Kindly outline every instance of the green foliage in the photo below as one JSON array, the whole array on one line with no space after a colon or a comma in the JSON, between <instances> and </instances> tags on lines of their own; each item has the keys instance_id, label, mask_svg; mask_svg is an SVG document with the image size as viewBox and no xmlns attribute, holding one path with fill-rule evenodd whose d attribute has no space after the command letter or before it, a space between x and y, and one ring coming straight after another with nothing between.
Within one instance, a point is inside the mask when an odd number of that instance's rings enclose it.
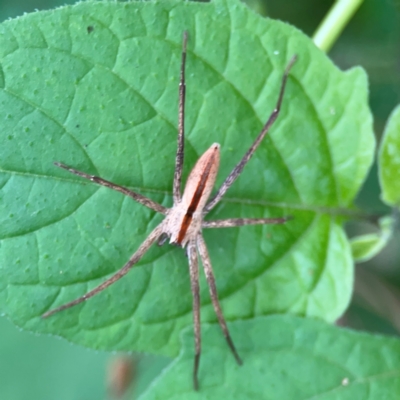
<instances>
[{"instance_id":1,"label":"green foliage","mask_svg":"<svg viewBox=\"0 0 400 400\"><path fill-rule=\"evenodd\" d=\"M357 262L362 262L367 261L371 259L381 252L381 251L387 244L392 237L393 233L394 223L395 222L391 216L380 218L379 223L379 231L375 233L366 234L351 239L350 241L352 252L353 259Z\"/></svg>"},{"instance_id":2,"label":"green foliage","mask_svg":"<svg viewBox=\"0 0 400 400\"><path fill-rule=\"evenodd\" d=\"M0 25L0 131L0 310L19 326L37 332L55 334L90 348L141 351L177 357L180 349L179 332L191 324L191 297L187 261L182 251L173 247L153 248L125 278L86 303L42 321L41 313L80 296L120 268L161 218L114 191L94 185L56 168L52 162L59 161L139 191L170 207L177 129L178 87L182 31L189 31L187 80L185 177L197 158L215 141L222 144L222 160L217 185L221 183L255 138L275 105L284 68L293 54L300 56L290 76L280 117L246 169L209 218L291 216L295 218L283 226L248 227L204 232L217 278L218 291L228 322L276 313L285 313L334 321L343 313L350 299L353 281L353 260L337 209L349 209L370 167L374 150L372 119L368 108L366 75L359 67L342 73L302 33L284 23L261 18L236 1L216 0L208 4L175 1L151 2L90 2L25 16ZM202 322L216 322L204 280L202 284ZM253 344L235 330L235 343L249 355ZM225 346L220 346L225 358L230 356ZM203 364L215 360L204 354ZM203 347L208 347L208 332ZM251 362L243 369L250 372Z\"/></svg>"},{"instance_id":3,"label":"green foliage","mask_svg":"<svg viewBox=\"0 0 400 400\"><path fill-rule=\"evenodd\" d=\"M400 204L400 106L398 106L389 117L381 143L379 155L379 175L382 192L382 200L390 205L399 206Z\"/></svg>"},{"instance_id":4,"label":"green foliage","mask_svg":"<svg viewBox=\"0 0 400 400\"><path fill-rule=\"evenodd\" d=\"M298 400L315 399L333 400L374 399L394 400L398 398L400 387L399 373L400 369L400 341L338 328L319 321L288 316L258 317L249 321L237 321L230 324L234 338L243 345L242 352L245 361L242 367L235 365L230 354L226 354L223 341L216 326L206 326L203 332L207 346L204 350L203 362L200 373L202 385L201 394L203 399L219 399L224 398L245 400L256 399L274 400L279 399L294 399ZM198 399L198 395L192 391L190 386L193 338L190 332L185 332L183 339L183 351L173 364L163 373L158 381L142 396L140 400L169 399Z\"/></svg>"}]
</instances>

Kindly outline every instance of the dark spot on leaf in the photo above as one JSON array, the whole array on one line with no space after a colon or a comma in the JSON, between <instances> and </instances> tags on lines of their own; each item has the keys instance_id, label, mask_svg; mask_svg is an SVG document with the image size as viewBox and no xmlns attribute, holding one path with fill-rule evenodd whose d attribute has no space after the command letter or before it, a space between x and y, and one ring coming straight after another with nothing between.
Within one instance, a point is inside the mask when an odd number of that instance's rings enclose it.
<instances>
[{"instance_id":1,"label":"dark spot on leaf","mask_svg":"<svg viewBox=\"0 0 400 400\"><path fill-rule=\"evenodd\" d=\"M78 124L77 123L76 128L79 128L81 126Z\"/></svg>"},{"instance_id":2,"label":"dark spot on leaf","mask_svg":"<svg viewBox=\"0 0 400 400\"><path fill-rule=\"evenodd\" d=\"M94 31L94 27L92 26L88 26L87 29L88 34L92 33Z\"/></svg>"}]
</instances>

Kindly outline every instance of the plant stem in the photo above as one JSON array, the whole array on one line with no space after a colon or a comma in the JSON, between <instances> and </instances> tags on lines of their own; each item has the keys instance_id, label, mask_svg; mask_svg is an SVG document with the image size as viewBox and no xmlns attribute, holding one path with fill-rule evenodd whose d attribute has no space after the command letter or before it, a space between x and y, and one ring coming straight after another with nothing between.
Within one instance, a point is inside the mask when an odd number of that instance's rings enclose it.
<instances>
[{"instance_id":1,"label":"plant stem","mask_svg":"<svg viewBox=\"0 0 400 400\"><path fill-rule=\"evenodd\" d=\"M333 5L317 29L313 36L314 43L323 51L328 52L336 41L347 24L364 0L337 0Z\"/></svg>"}]
</instances>

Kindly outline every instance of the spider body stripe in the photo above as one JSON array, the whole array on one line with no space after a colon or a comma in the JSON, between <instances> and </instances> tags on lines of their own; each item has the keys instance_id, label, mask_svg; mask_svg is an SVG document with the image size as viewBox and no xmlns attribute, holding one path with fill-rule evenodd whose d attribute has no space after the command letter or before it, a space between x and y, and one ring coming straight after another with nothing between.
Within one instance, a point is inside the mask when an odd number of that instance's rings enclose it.
<instances>
[{"instance_id":1,"label":"spider body stripe","mask_svg":"<svg viewBox=\"0 0 400 400\"><path fill-rule=\"evenodd\" d=\"M182 245L188 229L197 213L197 217L201 219L204 206L210 194L210 189L214 186L219 164L219 144L213 144L203 155L192 171L192 174L197 179L192 181L198 185L194 187L194 191L193 193L191 184L193 177L188 182L183 197L186 200L191 198L185 214L181 223L176 244Z\"/></svg>"}]
</instances>

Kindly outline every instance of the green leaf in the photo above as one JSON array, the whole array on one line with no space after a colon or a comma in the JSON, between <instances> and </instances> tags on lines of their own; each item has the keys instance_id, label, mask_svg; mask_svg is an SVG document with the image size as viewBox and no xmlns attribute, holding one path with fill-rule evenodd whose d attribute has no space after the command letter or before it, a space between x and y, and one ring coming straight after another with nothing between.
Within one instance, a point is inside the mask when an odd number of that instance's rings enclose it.
<instances>
[{"instance_id":1,"label":"green leaf","mask_svg":"<svg viewBox=\"0 0 400 400\"><path fill-rule=\"evenodd\" d=\"M379 177L382 190L382 194L381 197L384 202L390 205L399 206L400 202L400 104L394 110L390 116L386 125L380 147L378 164L379 166Z\"/></svg>"},{"instance_id":2,"label":"green leaf","mask_svg":"<svg viewBox=\"0 0 400 400\"><path fill-rule=\"evenodd\" d=\"M372 233L359 236L351 239L350 242L352 251L353 259L358 262L364 262L369 260L376 256L388 243L392 236L395 222L392 216L387 216L389 217L384 217L379 220L380 231L376 233Z\"/></svg>"},{"instance_id":3,"label":"green leaf","mask_svg":"<svg viewBox=\"0 0 400 400\"><path fill-rule=\"evenodd\" d=\"M228 321L274 313L292 313L333 321L346 309L351 295L353 272L351 253L337 208L349 208L370 167L374 148L371 117L367 102L367 79L360 67L343 73L300 32L285 23L261 18L237 1L216 0L208 4L174 1L152 2L87 2L51 11L32 14L0 24L0 130L2 145L0 151L0 308L19 326L33 331L60 335L71 341L93 348L142 351L174 356L179 352L178 332L192 323L192 305L187 260L181 248L155 246L125 278L87 302L44 320L39 317L48 310L80 296L120 268L162 218L120 194L81 179L53 166L55 160L137 190L170 207L177 132L178 88L182 31L189 31L187 81L185 177L199 156L215 141L222 144L222 161L216 184L220 184L248 148L275 106L283 71L294 53L300 56L291 73L280 116L268 136L219 206L212 211L209 218L291 216L295 218L284 225L205 231L224 313ZM216 322L205 281L201 278L202 322Z\"/></svg>"},{"instance_id":4,"label":"green leaf","mask_svg":"<svg viewBox=\"0 0 400 400\"><path fill-rule=\"evenodd\" d=\"M204 326L203 333L208 346L204 350L200 372L200 391L202 399L220 399L224 398L244 400L249 399L291 399L302 400L317 399L332 400L375 399L396 400L400 389L400 343L398 339L361 333L328 325L322 322L290 316L258 317L249 321L236 321L231 324L231 331L236 342L241 343L240 353L245 361L241 367L237 365L228 350L218 326ZM166 399L199 399L199 395L191 389L191 369L193 361L193 338L190 331L186 331L183 337L183 350L180 355L164 372L153 386L142 396L139 400Z\"/></svg>"}]
</instances>

